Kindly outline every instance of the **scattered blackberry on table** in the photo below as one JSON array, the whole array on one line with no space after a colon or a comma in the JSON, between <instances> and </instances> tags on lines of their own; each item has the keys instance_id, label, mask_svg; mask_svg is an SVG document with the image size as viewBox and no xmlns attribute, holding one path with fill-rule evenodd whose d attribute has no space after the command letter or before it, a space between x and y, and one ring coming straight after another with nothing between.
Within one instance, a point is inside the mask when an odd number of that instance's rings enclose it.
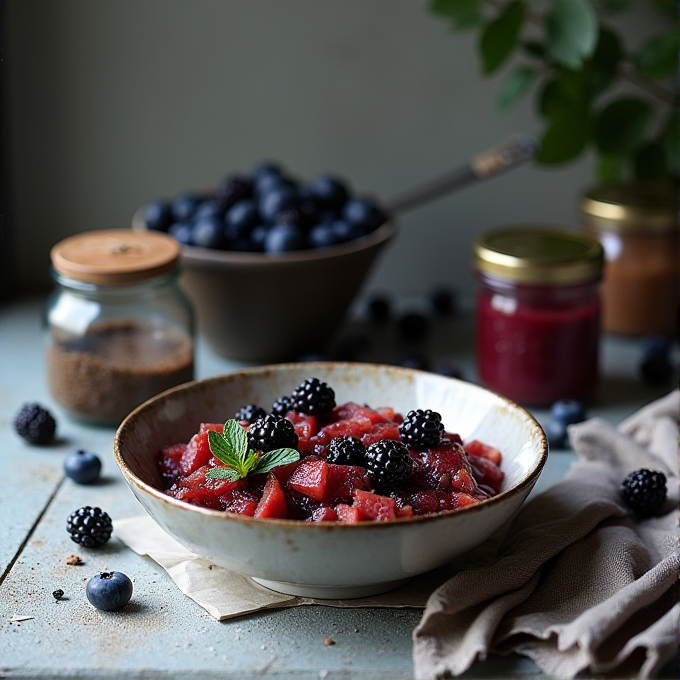
<instances>
[{"instance_id":1,"label":"scattered blackberry on table","mask_svg":"<svg viewBox=\"0 0 680 680\"><path fill-rule=\"evenodd\" d=\"M365 466L365 462L366 448L360 439L350 436L341 436L331 439L326 448L326 458L327 462L340 465Z\"/></svg>"},{"instance_id":2,"label":"scattered blackberry on table","mask_svg":"<svg viewBox=\"0 0 680 680\"><path fill-rule=\"evenodd\" d=\"M412 469L412 461L409 451L405 445L398 441L385 439L374 443L367 447L365 458L365 463L370 479L378 489L387 489L392 488L406 481L410 476Z\"/></svg>"},{"instance_id":3,"label":"scattered blackberry on table","mask_svg":"<svg viewBox=\"0 0 680 680\"><path fill-rule=\"evenodd\" d=\"M43 445L51 443L54 438L56 430L56 421L49 411L36 403L27 403L22 406L14 421L14 427L17 433L27 441L32 444Z\"/></svg>"},{"instance_id":4,"label":"scattered blackberry on table","mask_svg":"<svg viewBox=\"0 0 680 680\"><path fill-rule=\"evenodd\" d=\"M323 415L329 413L336 405L334 390L324 382L316 378L311 378L306 380L297 387L292 394L294 402L294 410L309 415Z\"/></svg>"},{"instance_id":5,"label":"scattered blackberry on table","mask_svg":"<svg viewBox=\"0 0 680 680\"><path fill-rule=\"evenodd\" d=\"M113 529L112 521L109 515L98 507L85 506L68 515L66 527L73 541L85 547L89 548L102 546L110 539Z\"/></svg>"},{"instance_id":6,"label":"scattered blackberry on table","mask_svg":"<svg viewBox=\"0 0 680 680\"><path fill-rule=\"evenodd\" d=\"M290 395L282 395L273 402L271 410L274 415L284 416L293 409L293 397Z\"/></svg>"},{"instance_id":7,"label":"scattered blackberry on table","mask_svg":"<svg viewBox=\"0 0 680 680\"><path fill-rule=\"evenodd\" d=\"M241 407L234 416L234 419L238 421L245 421L251 424L267 415L265 409L256 404L252 403Z\"/></svg>"},{"instance_id":8,"label":"scattered blackberry on table","mask_svg":"<svg viewBox=\"0 0 680 680\"><path fill-rule=\"evenodd\" d=\"M621 485L621 495L626 505L636 514L641 517L649 517L655 514L664 503L667 495L666 475L661 472L643 468L633 472L626 476Z\"/></svg>"},{"instance_id":9,"label":"scattered blackberry on table","mask_svg":"<svg viewBox=\"0 0 680 680\"><path fill-rule=\"evenodd\" d=\"M65 458L63 467L66 475L75 482L79 484L88 484L92 483L98 479L100 475L102 467L101 459L95 453L84 450L75 450Z\"/></svg>"},{"instance_id":10,"label":"scattered blackberry on table","mask_svg":"<svg viewBox=\"0 0 680 680\"><path fill-rule=\"evenodd\" d=\"M427 410L417 409L409 411L404 420L399 426L400 436L404 445L411 449L418 450L425 450L438 444L444 431L444 427L441 421L441 415L429 409Z\"/></svg>"},{"instance_id":11,"label":"scattered blackberry on table","mask_svg":"<svg viewBox=\"0 0 680 680\"><path fill-rule=\"evenodd\" d=\"M390 300L387 296L376 294L369 299L367 306L367 311L370 319L376 322L381 323L388 321L392 313L392 305Z\"/></svg>"},{"instance_id":12,"label":"scattered blackberry on table","mask_svg":"<svg viewBox=\"0 0 680 680\"><path fill-rule=\"evenodd\" d=\"M86 595L89 602L96 608L105 611L110 611L122 608L130 601L133 591L133 585L128 576L120 572L113 571L111 572L101 572L90 579L87 584L86 589Z\"/></svg>"},{"instance_id":13,"label":"scattered blackberry on table","mask_svg":"<svg viewBox=\"0 0 680 680\"><path fill-rule=\"evenodd\" d=\"M435 313L442 316L450 316L455 313L457 306L457 296L453 290L445 286L438 286L430 291L429 296L429 301Z\"/></svg>"},{"instance_id":14,"label":"scattered blackberry on table","mask_svg":"<svg viewBox=\"0 0 680 680\"><path fill-rule=\"evenodd\" d=\"M670 337L658 334L651 334L642 338L641 349L641 358L638 369L641 380L646 384L652 386L662 386L669 383L674 373L674 367L671 358L672 341Z\"/></svg>"},{"instance_id":15,"label":"scattered blackberry on table","mask_svg":"<svg viewBox=\"0 0 680 680\"><path fill-rule=\"evenodd\" d=\"M296 448L298 444L298 436L295 430L293 423L285 417L274 414L269 414L258 420L250 426L247 435L250 448L264 453L281 448Z\"/></svg>"}]
</instances>

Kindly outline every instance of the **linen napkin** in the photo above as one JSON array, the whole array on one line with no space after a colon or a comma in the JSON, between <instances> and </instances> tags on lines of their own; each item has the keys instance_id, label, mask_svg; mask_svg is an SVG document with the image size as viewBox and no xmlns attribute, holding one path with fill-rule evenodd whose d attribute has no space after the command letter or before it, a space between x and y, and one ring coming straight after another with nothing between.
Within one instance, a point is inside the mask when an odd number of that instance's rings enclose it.
<instances>
[{"instance_id":1,"label":"linen napkin","mask_svg":"<svg viewBox=\"0 0 680 680\"><path fill-rule=\"evenodd\" d=\"M640 410L617 427L597 417L569 428L569 437L578 459L563 480L527 502L509 525L490 561L455 574L431 594L414 635L414 664L416 680L430 680L446 673L458 675L491 652L499 654L518 653L531 658L545 673L558 678L570 678L584 671L646 678L652 676L677 654L679 609L677 591L679 557L678 536L678 422L679 392L674 392ZM621 482L627 474L642 467L662 471L668 479L668 500L657 516L642 520L631 514L618 496Z\"/></svg>"}]
</instances>

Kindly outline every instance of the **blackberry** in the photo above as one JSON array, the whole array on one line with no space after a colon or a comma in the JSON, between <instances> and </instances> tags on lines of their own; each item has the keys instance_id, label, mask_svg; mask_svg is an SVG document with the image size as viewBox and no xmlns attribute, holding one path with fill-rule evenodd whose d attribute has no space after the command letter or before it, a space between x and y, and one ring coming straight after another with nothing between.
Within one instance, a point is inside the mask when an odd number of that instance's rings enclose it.
<instances>
[{"instance_id":1,"label":"blackberry","mask_svg":"<svg viewBox=\"0 0 680 680\"><path fill-rule=\"evenodd\" d=\"M113 529L112 521L109 515L98 507L85 506L68 515L66 527L68 532L74 542L89 548L102 546L110 539Z\"/></svg>"},{"instance_id":2,"label":"blackberry","mask_svg":"<svg viewBox=\"0 0 680 680\"><path fill-rule=\"evenodd\" d=\"M409 412L399 427L400 435L402 441L408 448L416 450L425 450L438 444L444 431L444 427L442 423L440 414L431 410L416 409Z\"/></svg>"},{"instance_id":3,"label":"blackberry","mask_svg":"<svg viewBox=\"0 0 680 680\"><path fill-rule=\"evenodd\" d=\"M226 211L238 201L252 196L252 183L247 177L238 175L230 175L220 184L215 193L214 199L218 207L222 212Z\"/></svg>"},{"instance_id":4,"label":"blackberry","mask_svg":"<svg viewBox=\"0 0 680 680\"><path fill-rule=\"evenodd\" d=\"M245 421L251 424L267 415L266 411L263 408L256 404L247 404L239 409L233 418L238 421Z\"/></svg>"},{"instance_id":5,"label":"blackberry","mask_svg":"<svg viewBox=\"0 0 680 680\"><path fill-rule=\"evenodd\" d=\"M399 441L384 439L367 446L365 457L367 471L371 480L377 488L384 489L392 488L406 481L410 476L412 469L412 461L409 451L405 445Z\"/></svg>"},{"instance_id":6,"label":"blackberry","mask_svg":"<svg viewBox=\"0 0 680 680\"><path fill-rule=\"evenodd\" d=\"M335 464L358 466L365 467L365 462L366 448L359 438L348 436L339 436L332 439L326 447L326 458L327 462Z\"/></svg>"},{"instance_id":7,"label":"blackberry","mask_svg":"<svg viewBox=\"0 0 680 680\"><path fill-rule=\"evenodd\" d=\"M329 413L336 405L334 390L325 383L316 378L309 378L302 383L293 391L294 410L310 415L323 415Z\"/></svg>"},{"instance_id":8,"label":"blackberry","mask_svg":"<svg viewBox=\"0 0 680 680\"><path fill-rule=\"evenodd\" d=\"M285 417L273 414L269 414L253 423L248 430L248 440L250 448L266 453L266 452L281 448L296 448L298 444L298 436L295 430L293 423Z\"/></svg>"},{"instance_id":9,"label":"blackberry","mask_svg":"<svg viewBox=\"0 0 680 680\"><path fill-rule=\"evenodd\" d=\"M291 395L283 395L274 401L272 405L272 413L281 416L285 416L289 411L293 410L293 399Z\"/></svg>"},{"instance_id":10,"label":"blackberry","mask_svg":"<svg viewBox=\"0 0 680 680\"><path fill-rule=\"evenodd\" d=\"M621 495L626 505L635 513L641 517L649 517L656 513L666 500L667 493L666 476L661 472L643 468L628 474L621 484Z\"/></svg>"},{"instance_id":11,"label":"blackberry","mask_svg":"<svg viewBox=\"0 0 680 680\"><path fill-rule=\"evenodd\" d=\"M14 427L17 433L27 441L32 444L43 445L53 441L56 430L56 421L48 410L36 403L29 403L23 405L14 421Z\"/></svg>"}]
</instances>

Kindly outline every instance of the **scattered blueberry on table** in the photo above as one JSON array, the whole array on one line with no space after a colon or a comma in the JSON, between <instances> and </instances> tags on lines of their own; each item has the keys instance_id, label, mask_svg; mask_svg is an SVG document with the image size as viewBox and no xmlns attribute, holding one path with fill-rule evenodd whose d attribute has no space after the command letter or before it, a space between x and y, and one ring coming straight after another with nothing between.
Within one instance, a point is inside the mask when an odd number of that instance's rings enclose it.
<instances>
[{"instance_id":1,"label":"scattered blueberry on table","mask_svg":"<svg viewBox=\"0 0 680 680\"><path fill-rule=\"evenodd\" d=\"M653 333L642 338L641 345L641 357L639 365L639 373L642 381L651 386L661 386L669 383L675 371L671 357L672 341L670 337Z\"/></svg>"},{"instance_id":2,"label":"scattered blueberry on table","mask_svg":"<svg viewBox=\"0 0 680 680\"><path fill-rule=\"evenodd\" d=\"M75 482L79 484L90 484L94 482L99 478L102 467L101 459L95 453L81 449L72 452L64 459L64 470L66 475Z\"/></svg>"},{"instance_id":3,"label":"scattered blueberry on table","mask_svg":"<svg viewBox=\"0 0 680 680\"><path fill-rule=\"evenodd\" d=\"M109 572L101 572L92 577L88 582L86 588L86 595L88 600L95 608L105 611L111 611L119 609L123 607L130 601L133 591L133 586L132 582L128 576L121 572L113 571Z\"/></svg>"},{"instance_id":4,"label":"scattered blueberry on table","mask_svg":"<svg viewBox=\"0 0 680 680\"><path fill-rule=\"evenodd\" d=\"M324 174L308 184L296 178L277 163L260 163L248 174L230 173L213 192L205 195L185 193L168 200L155 200L145 205L143 221L146 229L167 232L184 245L220 250L274 254L327 247L361 238L375 231L387 218L386 212L374 199L356 194L344 178Z\"/></svg>"},{"instance_id":5,"label":"scattered blueberry on table","mask_svg":"<svg viewBox=\"0 0 680 680\"><path fill-rule=\"evenodd\" d=\"M16 432L29 443L36 445L45 445L51 443L54 439L56 431L56 420L49 411L38 403L28 403L23 405L14 420L14 427Z\"/></svg>"},{"instance_id":6,"label":"scattered blueberry on table","mask_svg":"<svg viewBox=\"0 0 680 680\"><path fill-rule=\"evenodd\" d=\"M584 404L580 401L572 399L560 399L553 403L550 410L551 417L545 428L545 432L550 446L558 448L564 447L568 442L568 435L567 426L581 422L586 419L586 412Z\"/></svg>"}]
</instances>

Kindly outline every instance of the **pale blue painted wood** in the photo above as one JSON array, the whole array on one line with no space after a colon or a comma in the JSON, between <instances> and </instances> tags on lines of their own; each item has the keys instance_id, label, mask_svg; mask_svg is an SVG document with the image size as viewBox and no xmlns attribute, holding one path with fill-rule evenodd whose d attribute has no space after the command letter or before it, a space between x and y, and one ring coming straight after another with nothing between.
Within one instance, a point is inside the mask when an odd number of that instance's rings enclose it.
<instances>
[{"instance_id":1,"label":"pale blue painted wood","mask_svg":"<svg viewBox=\"0 0 680 680\"><path fill-rule=\"evenodd\" d=\"M111 456L113 429L85 427L66 418L46 392L39 334L40 300L12 305L0 311L0 463L8 474L0 491L0 559L11 567L0 587L0 677L31 678L81 677L88 678L209 678L244 679L269 676L281 679L406 679L412 677L411 635L420 618L420 610L336 609L315 606L271 611L231 621L217 622L180 592L166 574L150 559L139 557L115 539L99 550L86 550L71 542L64 528L66 516L81 505L100 505L116 519L143 511L123 482ZM608 338L604 342L605 379L590 412L616 422L664 392L641 387L635 376L637 343ZM11 418L21 401L38 400L53 408L59 419L60 442L46 450L27 446L12 431ZM96 612L85 600L85 584L98 570L121 570L134 580L133 601L122 612ZM472 334L469 319L443 322L427 350L436 356L459 364L469 378L475 377L471 349ZM90 448L98 452L104 460L104 478L95 486L78 486L61 475L61 462L71 448ZM477 663L464 677L494 678L542 676L529 660L513 657ZM368 333L373 341L372 360L395 361L402 349L389 329L377 329L357 320L344 334ZM199 342L197 368L198 378L245 366L217 356ZM540 492L562 477L573 460L572 452L553 451L535 492ZM67 566L66 557L75 552L85 560L81 566ZM57 603L50 593L60 587L68 598ZM9 623L11 616L32 616L28 621ZM540 423L547 422L547 411L534 411ZM330 646L323 644L328 637L337 643Z\"/></svg>"}]
</instances>

